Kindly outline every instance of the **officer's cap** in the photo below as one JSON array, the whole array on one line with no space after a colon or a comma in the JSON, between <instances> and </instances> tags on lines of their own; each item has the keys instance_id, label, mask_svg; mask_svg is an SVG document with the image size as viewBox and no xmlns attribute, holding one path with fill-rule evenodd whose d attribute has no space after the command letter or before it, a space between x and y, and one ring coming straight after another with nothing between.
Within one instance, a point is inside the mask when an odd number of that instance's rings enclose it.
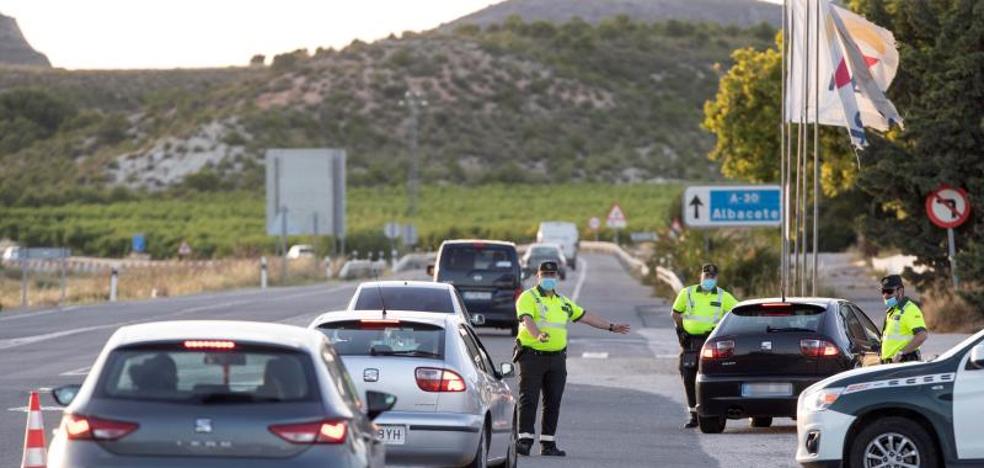
<instances>
[{"instance_id":1,"label":"officer's cap","mask_svg":"<svg viewBox=\"0 0 984 468\"><path fill-rule=\"evenodd\" d=\"M538 271L542 273L544 272L549 273L558 273L559 269L557 262L551 261L543 261L539 266Z\"/></svg>"},{"instance_id":2,"label":"officer's cap","mask_svg":"<svg viewBox=\"0 0 984 468\"><path fill-rule=\"evenodd\" d=\"M903 282L901 276L897 274L894 274L883 277L880 281L881 287L883 289L893 289L903 287Z\"/></svg>"},{"instance_id":3,"label":"officer's cap","mask_svg":"<svg viewBox=\"0 0 984 468\"><path fill-rule=\"evenodd\" d=\"M718 274L718 268L715 264L711 263L708 263L703 265L701 270L703 274L704 273L715 276Z\"/></svg>"}]
</instances>

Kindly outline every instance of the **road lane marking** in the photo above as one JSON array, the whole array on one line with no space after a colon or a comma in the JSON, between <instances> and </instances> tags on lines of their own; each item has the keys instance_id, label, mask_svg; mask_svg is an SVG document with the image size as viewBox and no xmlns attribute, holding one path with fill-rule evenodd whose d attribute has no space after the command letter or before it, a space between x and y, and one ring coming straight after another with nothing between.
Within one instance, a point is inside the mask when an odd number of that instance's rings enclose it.
<instances>
[{"instance_id":1,"label":"road lane marking","mask_svg":"<svg viewBox=\"0 0 984 468\"><path fill-rule=\"evenodd\" d=\"M582 358L589 359L607 359L610 353L604 352L582 352Z\"/></svg>"},{"instance_id":2,"label":"road lane marking","mask_svg":"<svg viewBox=\"0 0 984 468\"><path fill-rule=\"evenodd\" d=\"M575 303L577 302L583 286L585 282L587 276L587 272L588 266L587 261L582 259L578 259L577 261L580 265L580 274L576 285L571 298Z\"/></svg>"},{"instance_id":3,"label":"road lane marking","mask_svg":"<svg viewBox=\"0 0 984 468\"><path fill-rule=\"evenodd\" d=\"M167 320L171 318L204 311L225 308L237 305L256 302L255 299L244 299L223 303L199 306L181 310L159 317L148 319L140 319L103 325L93 326L36 335L13 338L0 340L0 350L7 349L40 342L88 332L119 327L129 325L157 321L162 319ZM328 290L306 291L304 293L267 298L273 300L295 299L303 297L335 292L348 288L354 287L354 285L342 285Z\"/></svg>"},{"instance_id":4,"label":"road lane marking","mask_svg":"<svg viewBox=\"0 0 984 468\"><path fill-rule=\"evenodd\" d=\"M64 408L59 406L42 406L39 408L43 411L55 411L60 412L64 411ZM27 413L30 407L25 406L23 407L16 407L6 409L12 412L22 412Z\"/></svg>"},{"instance_id":5,"label":"road lane marking","mask_svg":"<svg viewBox=\"0 0 984 468\"><path fill-rule=\"evenodd\" d=\"M84 376L88 374L91 368L91 364L90 366L86 366L64 372L59 374L59 376Z\"/></svg>"}]
</instances>

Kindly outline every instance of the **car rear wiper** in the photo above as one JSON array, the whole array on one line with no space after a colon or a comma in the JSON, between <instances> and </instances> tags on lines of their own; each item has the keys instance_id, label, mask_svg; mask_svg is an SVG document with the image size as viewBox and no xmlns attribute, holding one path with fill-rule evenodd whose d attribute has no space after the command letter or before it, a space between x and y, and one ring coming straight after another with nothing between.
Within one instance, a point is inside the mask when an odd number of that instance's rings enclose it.
<instances>
[{"instance_id":1,"label":"car rear wiper","mask_svg":"<svg viewBox=\"0 0 984 468\"><path fill-rule=\"evenodd\" d=\"M389 356L399 356L422 357L431 357L438 358L441 356L437 353L423 350L402 350L398 351L392 350L377 350L374 348L370 350L370 355Z\"/></svg>"},{"instance_id":2,"label":"car rear wiper","mask_svg":"<svg viewBox=\"0 0 984 468\"><path fill-rule=\"evenodd\" d=\"M806 332L815 333L816 330L804 328L796 327L783 327L775 328L768 326L766 331L769 333L778 332Z\"/></svg>"}]
</instances>

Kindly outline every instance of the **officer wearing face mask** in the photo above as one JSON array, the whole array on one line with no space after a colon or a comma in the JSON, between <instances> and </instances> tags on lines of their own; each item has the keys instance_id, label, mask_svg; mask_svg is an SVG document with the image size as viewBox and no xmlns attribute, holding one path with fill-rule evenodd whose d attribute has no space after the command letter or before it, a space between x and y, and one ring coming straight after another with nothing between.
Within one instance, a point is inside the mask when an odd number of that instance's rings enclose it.
<instances>
[{"instance_id":1,"label":"officer wearing face mask","mask_svg":"<svg viewBox=\"0 0 984 468\"><path fill-rule=\"evenodd\" d=\"M883 301L887 307L882 337L881 350L881 358L883 363L894 363L922 360L919 348L928 338L928 333L922 312L916 303L905 296L903 283L900 275L889 275L880 280Z\"/></svg>"},{"instance_id":2,"label":"officer wearing face mask","mask_svg":"<svg viewBox=\"0 0 984 468\"><path fill-rule=\"evenodd\" d=\"M516 301L517 317L520 322L514 359L520 369L519 396L519 431L517 443L517 453L525 456L529 455L534 441L537 406L542 392L544 404L540 438L542 456L566 456L565 452L556 446L556 433L560 407L567 376L566 366L567 324L578 322L615 333L624 334L630 332L629 324L615 324L588 312L558 292L558 264L549 260L539 266L537 276L538 284L522 293Z\"/></svg>"},{"instance_id":3,"label":"officer wearing face mask","mask_svg":"<svg viewBox=\"0 0 984 468\"><path fill-rule=\"evenodd\" d=\"M681 349L679 360L679 369L684 385L688 402L689 418L683 427L693 428L698 426L695 389L699 355L700 351L708 336L723 316L729 312L738 301L730 293L717 286L718 267L710 263L702 266L701 283L681 289L673 305L672 315Z\"/></svg>"}]
</instances>

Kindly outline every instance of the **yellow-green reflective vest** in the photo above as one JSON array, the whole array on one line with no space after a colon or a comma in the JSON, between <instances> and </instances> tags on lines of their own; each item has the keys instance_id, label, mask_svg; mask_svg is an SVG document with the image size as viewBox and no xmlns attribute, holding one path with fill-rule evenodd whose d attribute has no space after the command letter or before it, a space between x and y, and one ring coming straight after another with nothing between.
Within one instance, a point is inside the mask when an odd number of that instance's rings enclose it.
<instances>
[{"instance_id":1,"label":"yellow-green reflective vest","mask_svg":"<svg viewBox=\"0 0 984 468\"><path fill-rule=\"evenodd\" d=\"M696 304L693 293L694 286L691 286L686 289L686 308L683 314L683 325L684 329L688 334L695 335L701 335L710 333L723 316L723 307L724 291L719 287L717 288L717 298L716 305L713 305L709 302Z\"/></svg>"},{"instance_id":2,"label":"yellow-green reflective vest","mask_svg":"<svg viewBox=\"0 0 984 468\"><path fill-rule=\"evenodd\" d=\"M516 302L517 316L520 320L519 330L517 338L521 345L540 351L559 351L567 348L567 327L569 323L579 320L584 314L584 310L557 292L552 296L540 296L536 286L524 292ZM530 315L540 332L545 332L550 336L546 342L541 342L527 330L522 321L523 315Z\"/></svg>"},{"instance_id":3,"label":"yellow-green reflective vest","mask_svg":"<svg viewBox=\"0 0 984 468\"><path fill-rule=\"evenodd\" d=\"M903 350L913 338L915 334L914 330L926 328L922 312L916 304L910 300L906 299L901 309L897 306L887 310L882 338L881 353L881 359L890 359Z\"/></svg>"}]
</instances>

